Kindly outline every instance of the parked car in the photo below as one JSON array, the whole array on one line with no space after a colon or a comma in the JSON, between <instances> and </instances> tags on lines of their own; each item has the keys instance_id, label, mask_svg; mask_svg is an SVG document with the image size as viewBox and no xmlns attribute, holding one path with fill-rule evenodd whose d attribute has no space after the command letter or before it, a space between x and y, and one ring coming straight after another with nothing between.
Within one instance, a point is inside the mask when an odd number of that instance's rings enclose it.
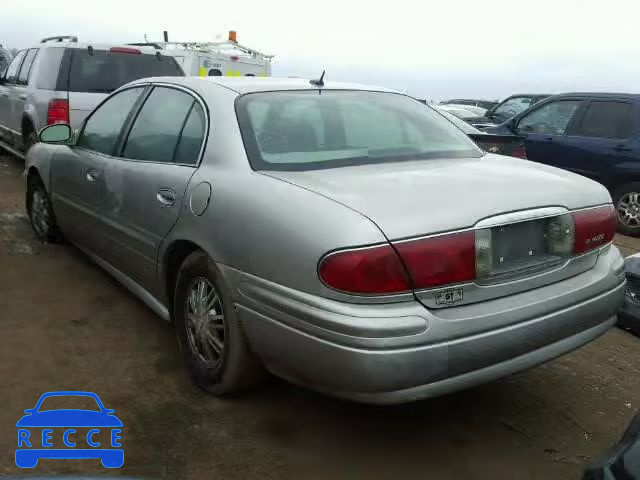
<instances>
[{"instance_id":1,"label":"parked car","mask_svg":"<svg viewBox=\"0 0 640 480\"><path fill-rule=\"evenodd\" d=\"M625 281L622 257L611 243L616 225L610 195L603 186L579 175L527 161L485 153L440 114L405 95L375 87L297 79L200 77L167 77L134 81L109 96L88 118L75 136L65 124L45 127L26 160L26 205L35 233L43 241L55 239L62 233L166 319L172 321L197 384L218 395L252 385L263 368L288 380L336 396L372 403L397 403L438 395L487 381L545 362L597 338L612 326L624 298Z\"/></svg>"},{"instance_id":2,"label":"parked car","mask_svg":"<svg viewBox=\"0 0 640 480\"><path fill-rule=\"evenodd\" d=\"M487 110L491 109L499 103L496 101L481 100L467 99L452 99L450 100L446 100L439 103L442 104L452 104L474 106L481 107Z\"/></svg>"},{"instance_id":3,"label":"parked car","mask_svg":"<svg viewBox=\"0 0 640 480\"><path fill-rule=\"evenodd\" d=\"M59 36L43 39L39 45L18 52L0 78L0 147L20 156L37 140L37 132L44 126L55 123L68 123L74 128L78 127L87 114L111 92L126 83L143 77L184 75L174 58L163 55L152 48L82 43L77 42L77 37Z\"/></svg>"},{"instance_id":4,"label":"parked car","mask_svg":"<svg viewBox=\"0 0 640 480\"><path fill-rule=\"evenodd\" d=\"M524 142L521 137L511 134L499 135L501 134L491 134L483 131L475 127L458 117L448 111L443 109L439 105L434 108L466 134L479 146L484 150L488 152L511 156L526 159L526 150L524 146Z\"/></svg>"},{"instance_id":5,"label":"parked car","mask_svg":"<svg viewBox=\"0 0 640 480\"><path fill-rule=\"evenodd\" d=\"M605 93L570 93L551 97L539 103L500 126L485 130L494 133L513 133L523 137L529 159L575 172L598 181L608 188L616 205L619 232L636 236L640 235L640 95Z\"/></svg>"},{"instance_id":6,"label":"parked car","mask_svg":"<svg viewBox=\"0 0 640 480\"><path fill-rule=\"evenodd\" d=\"M548 97L548 94L516 94L508 97L488 111L485 116L488 121L494 124L500 124L520 113L541 100ZM479 120L473 124L482 124L484 127L487 123L487 120Z\"/></svg>"},{"instance_id":7,"label":"parked car","mask_svg":"<svg viewBox=\"0 0 640 480\"><path fill-rule=\"evenodd\" d=\"M625 258L625 267L627 283L626 289L625 302L623 307L619 313L619 325L623 328L631 331L636 335L640 335L640 254L634 254Z\"/></svg>"},{"instance_id":8,"label":"parked car","mask_svg":"<svg viewBox=\"0 0 640 480\"><path fill-rule=\"evenodd\" d=\"M438 106L446 110L460 109L470 113L472 116L481 117L485 115L488 110L480 107L470 105L448 104L440 104Z\"/></svg>"}]
</instances>

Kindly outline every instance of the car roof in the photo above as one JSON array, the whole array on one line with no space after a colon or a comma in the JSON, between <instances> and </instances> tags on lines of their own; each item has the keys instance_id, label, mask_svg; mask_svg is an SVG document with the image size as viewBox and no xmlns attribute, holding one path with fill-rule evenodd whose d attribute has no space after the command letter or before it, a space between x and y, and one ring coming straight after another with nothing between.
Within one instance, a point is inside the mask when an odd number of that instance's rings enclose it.
<instances>
[{"instance_id":1,"label":"car roof","mask_svg":"<svg viewBox=\"0 0 640 480\"><path fill-rule=\"evenodd\" d=\"M568 92L552 96L555 98L560 97L573 97L577 96L586 97L615 98L624 97L635 98L640 97L640 94L626 93L599 92Z\"/></svg>"},{"instance_id":2,"label":"car roof","mask_svg":"<svg viewBox=\"0 0 640 480\"><path fill-rule=\"evenodd\" d=\"M258 92L292 90L318 90L317 86L312 85L308 79L267 77L192 77L154 77L138 80L129 84L142 83L167 83L185 86L196 90L205 88L211 84L222 86L239 94ZM326 90L354 90L399 93L394 90L382 87L352 83L335 82L327 81L321 89Z\"/></svg>"}]
</instances>

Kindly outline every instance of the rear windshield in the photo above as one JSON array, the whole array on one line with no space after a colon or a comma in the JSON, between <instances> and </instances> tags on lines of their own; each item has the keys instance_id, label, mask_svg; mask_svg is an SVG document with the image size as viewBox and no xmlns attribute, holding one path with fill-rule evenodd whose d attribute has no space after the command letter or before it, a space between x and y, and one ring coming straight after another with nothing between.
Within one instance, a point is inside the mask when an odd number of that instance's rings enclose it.
<instances>
[{"instance_id":1,"label":"rear windshield","mask_svg":"<svg viewBox=\"0 0 640 480\"><path fill-rule=\"evenodd\" d=\"M112 52L101 50L95 50L90 54L88 50L75 49L73 54L69 72L69 91L76 92L108 93L129 82L142 78L158 76L183 76L183 73L173 58L161 55Z\"/></svg>"},{"instance_id":2,"label":"rear windshield","mask_svg":"<svg viewBox=\"0 0 640 480\"><path fill-rule=\"evenodd\" d=\"M356 91L309 90L301 91L267 92L247 94L239 98L236 105L238 118L249 159L255 170L306 170L363 164L422 159L480 157L484 153L457 128L432 109L409 97L391 93Z\"/></svg>"}]
</instances>

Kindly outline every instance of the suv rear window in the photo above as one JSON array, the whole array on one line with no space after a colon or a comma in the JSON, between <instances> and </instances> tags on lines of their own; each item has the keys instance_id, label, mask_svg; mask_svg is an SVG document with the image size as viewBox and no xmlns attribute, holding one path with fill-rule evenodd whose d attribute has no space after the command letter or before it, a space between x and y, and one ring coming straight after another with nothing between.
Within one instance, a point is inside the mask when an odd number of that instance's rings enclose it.
<instances>
[{"instance_id":1,"label":"suv rear window","mask_svg":"<svg viewBox=\"0 0 640 480\"><path fill-rule=\"evenodd\" d=\"M183 72L172 57L150 54L123 53L100 50L93 50L91 55L88 50L74 49L69 71L68 92L108 93L129 82L142 78L158 76L184 76Z\"/></svg>"}]
</instances>

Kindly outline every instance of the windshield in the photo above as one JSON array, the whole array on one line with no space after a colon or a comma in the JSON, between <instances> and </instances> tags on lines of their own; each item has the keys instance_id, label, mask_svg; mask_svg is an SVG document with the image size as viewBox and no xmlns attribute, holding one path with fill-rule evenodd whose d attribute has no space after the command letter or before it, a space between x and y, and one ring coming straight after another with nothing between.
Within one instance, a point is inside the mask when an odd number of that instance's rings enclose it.
<instances>
[{"instance_id":1,"label":"windshield","mask_svg":"<svg viewBox=\"0 0 640 480\"><path fill-rule=\"evenodd\" d=\"M484 154L459 129L455 128L440 115L413 99L399 94L361 91L307 91L267 92L251 94L240 97L237 103L237 113L250 162L254 169L279 170L302 170L337 167L351 165L421 159L479 157Z\"/></svg>"},{"instance_id":2,"label":"windshield","mask_svg":"<svg viewBox=\"0 0 640 480\"><path fill-rule=\"evenodd\" d=\"M505 101L494 110L494 114L499 114L503 116L509 117L509 118L518 114L523 111L527 108L532 104L532 97L513 97Z\"/></svg>"},{"instance_id":3,"label":"windshield","mask_svg":"<svg viewBox=\"0 0 640 480\"><path fill-rule=\"evenodd\" d=\"M152 54L141 54L110 52L102 50L94 50L90 53L86 50L76 49L72 57L69 78L69 91L76 92L109 93L127 83L142 78L160 76L182 76L183 72L172 57Z\"/></svg>"},{"instance_id":4,"label":"windshield","mask_svg":"<svg viewBox=\"0 0 640 480\"><path fill-rule=\"evenodd\" d=\"M73 409L95 411L101 411L100 407L93 397L86 395L55 395L44 398L38 409L39 412L64 409Z\"/></svg>"}]
</instances>

